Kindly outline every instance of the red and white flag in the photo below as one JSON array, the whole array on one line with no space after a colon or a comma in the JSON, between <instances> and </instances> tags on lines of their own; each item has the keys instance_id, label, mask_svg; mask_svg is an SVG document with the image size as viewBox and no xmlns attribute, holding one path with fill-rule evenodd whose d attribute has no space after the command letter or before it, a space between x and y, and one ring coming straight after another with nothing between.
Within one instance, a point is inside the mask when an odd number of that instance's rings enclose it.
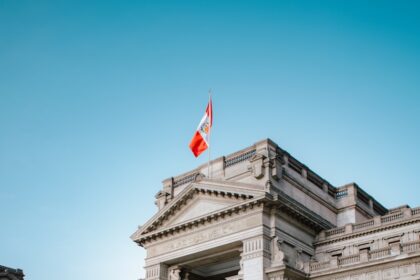
<instances>
[{"instance_id":1,"label":"red and white flag","mask_svg":"<svg viewBox=\"0 0 420 280\"><path fill-rule=\"evenodd\" d=\"M212 105L211 97L207 106L206 111L198 126L198 127L189 145L189 146L196 158L210 146L210 134L213 120Z\"/></svg>"}]
</instances>

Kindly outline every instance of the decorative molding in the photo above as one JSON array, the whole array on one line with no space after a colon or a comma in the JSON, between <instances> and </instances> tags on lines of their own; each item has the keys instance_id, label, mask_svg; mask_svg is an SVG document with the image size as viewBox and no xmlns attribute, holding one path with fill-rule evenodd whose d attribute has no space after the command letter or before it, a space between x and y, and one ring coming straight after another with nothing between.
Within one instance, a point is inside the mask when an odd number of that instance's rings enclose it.
<instances>
[{"instance_id":1,"label":"decorative molding","mask_svg":"<svg viewBox=\"0 0 420 280\"><path fill-rule=\"evenodd\" d=\"M179 232L178 234L168 235L153 243L147 244L148 258L153 258L174 251L187 248L210 241L214 241L220 238L252 229L257 229L257 227L261 222L258 216L258 209L254 212L246 213L238 220L236 215L228 218L230 219L221 220L206 228L193 228L187 231Z\"/></svg>"},{"instance_id":2,"label":"decorative molding","mask_svg":"<svg viewBox=\"0 0 420 280\"><path fill-rule=\"evenodd\" d=\"M152 241L155 241L159 238L165 237L169 235L173 235L196 227L201 227L209 224L220 219L234 215L238 215L241 213L245 212L249 209L257 208L262 206L262 200L265 199L260 197L229 207L223 209L214 213L207 215L200 216L192 220L179 224L160 229L156 231L146 234L140 236L135 240L140 246Z\"/></svg>"},{"instance_id":3,"label":"decorative molding","mask_svg":"<svg viewBox=\"0 0 420 280\"><path fill-rule=\"evenodd\" d=\"M230 198L238 201L238 205L242 206L240 201L252 200L256 194L262 194L265 192L256 190L252 191L245 189L237 188L225 189L227 188L207 187L206 185L199 183L201 184L192 184L182 192L159 212L155 215L143 226L130 237L138 243L139 239L155 231L159 231L158 228L162 227L163 223L167 220L184 205L196 195L200 193L211 196L227 198ZM206 216L213 216L214 213L210 213ZM162 230L168 230L167 228ZM229 211L228 208L225 210Z\"/></svg>"},{"instance_id":4,"label":"decorative molding","mask_svg":"<svg viewBox=\"0 0 420 280\"><path fill-rule=\"evenodd\" d=\"M261 191L259 192L264 194L254 198L251 193L244 190L235 191L233 188L230 192L223 189L213 189L212 186L207 187L200 184L195 184L184 190L184 192L173 200L144 226L131 236L133 240L142 246L146 243L170 234L194 227L204 225L218 219L223 219L225 216L247 211L248 208L259 207L263 205L271 205L277 207L283 211L294 217L318 231L333 227L330 223L281 191L277 190L278 194L274 198L268 193ZM193 219L174 225L170 225L166 227L162 226L166 220L170 217L198 193L225 197L226 196L244 202L239 202L233 205L211 213L197 217Z\"/></svg>"}]
</instances>

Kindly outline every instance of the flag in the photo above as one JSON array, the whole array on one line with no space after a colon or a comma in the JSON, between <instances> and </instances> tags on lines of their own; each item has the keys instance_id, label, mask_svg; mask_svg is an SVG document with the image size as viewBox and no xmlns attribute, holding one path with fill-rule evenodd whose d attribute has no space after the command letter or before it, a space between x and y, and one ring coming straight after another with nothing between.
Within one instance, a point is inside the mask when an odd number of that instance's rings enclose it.
<instances>
[{"instance_id":1,"label":"flag","mask_svg":"<svg viewBox=\"0 0 420 280\"><path fill-rule=\"evenodd\" d=\"M212 105L211 97L206 109L205 113L199 124L195 133L189 145L189 146L195 157L197 157L209 147L210 143L210 134L213 120Z\"/></svg>"}]
</instances>

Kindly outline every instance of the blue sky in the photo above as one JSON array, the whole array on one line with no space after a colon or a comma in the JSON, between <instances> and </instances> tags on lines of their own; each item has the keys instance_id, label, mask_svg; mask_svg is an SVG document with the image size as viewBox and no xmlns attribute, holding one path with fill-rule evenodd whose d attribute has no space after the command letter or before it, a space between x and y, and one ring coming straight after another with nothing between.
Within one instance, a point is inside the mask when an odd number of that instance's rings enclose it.
<instances>
[{"instance_id":1,"label":"blue sky","mask_svg":"<svg viewBox=\"0 0 420 280\"><path fill-rule=\"evenodd\" d=\"M420 206L420 193L418 171L420 160L420 80L420 22L418 1L90 1L24 1L0 0L0 209L2 224L0 232L0 264L22 268L30 280L67 279L136 279L142 275L144 251L129 240L129 235L155 212L154 195L160 188L163 179L189 170L206 161L206 155L195 160L188 148L188 143L205 109L208 89L213 87L214 121L212 156L228 154L268 137L337 186L354 181L389 208L401 205Z\"/></svg>"}]
</instances>

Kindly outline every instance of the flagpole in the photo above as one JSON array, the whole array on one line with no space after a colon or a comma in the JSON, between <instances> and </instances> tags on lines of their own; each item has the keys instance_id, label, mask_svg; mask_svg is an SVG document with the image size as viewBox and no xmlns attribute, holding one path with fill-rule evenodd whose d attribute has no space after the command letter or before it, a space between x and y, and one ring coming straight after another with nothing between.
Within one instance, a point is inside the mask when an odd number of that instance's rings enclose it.
<instances>
[{"instance_id":1,"label":"flagpole","mask_svg":"<svg viewBox=\"0 0 420 280\"><path fill-rule=\"evenodd\" d=\"M210 166L211 156L211 143L210 145L212 130L212 116L213 112L211 107L210 124L209 132L209 136L208 143L209 141L208 150L208 177L210 180L211 176ZM209 103L208 103L210 106L211 99L211 95L212 91L210 88L209 93Z\"/></svg>"}]
</instances>

